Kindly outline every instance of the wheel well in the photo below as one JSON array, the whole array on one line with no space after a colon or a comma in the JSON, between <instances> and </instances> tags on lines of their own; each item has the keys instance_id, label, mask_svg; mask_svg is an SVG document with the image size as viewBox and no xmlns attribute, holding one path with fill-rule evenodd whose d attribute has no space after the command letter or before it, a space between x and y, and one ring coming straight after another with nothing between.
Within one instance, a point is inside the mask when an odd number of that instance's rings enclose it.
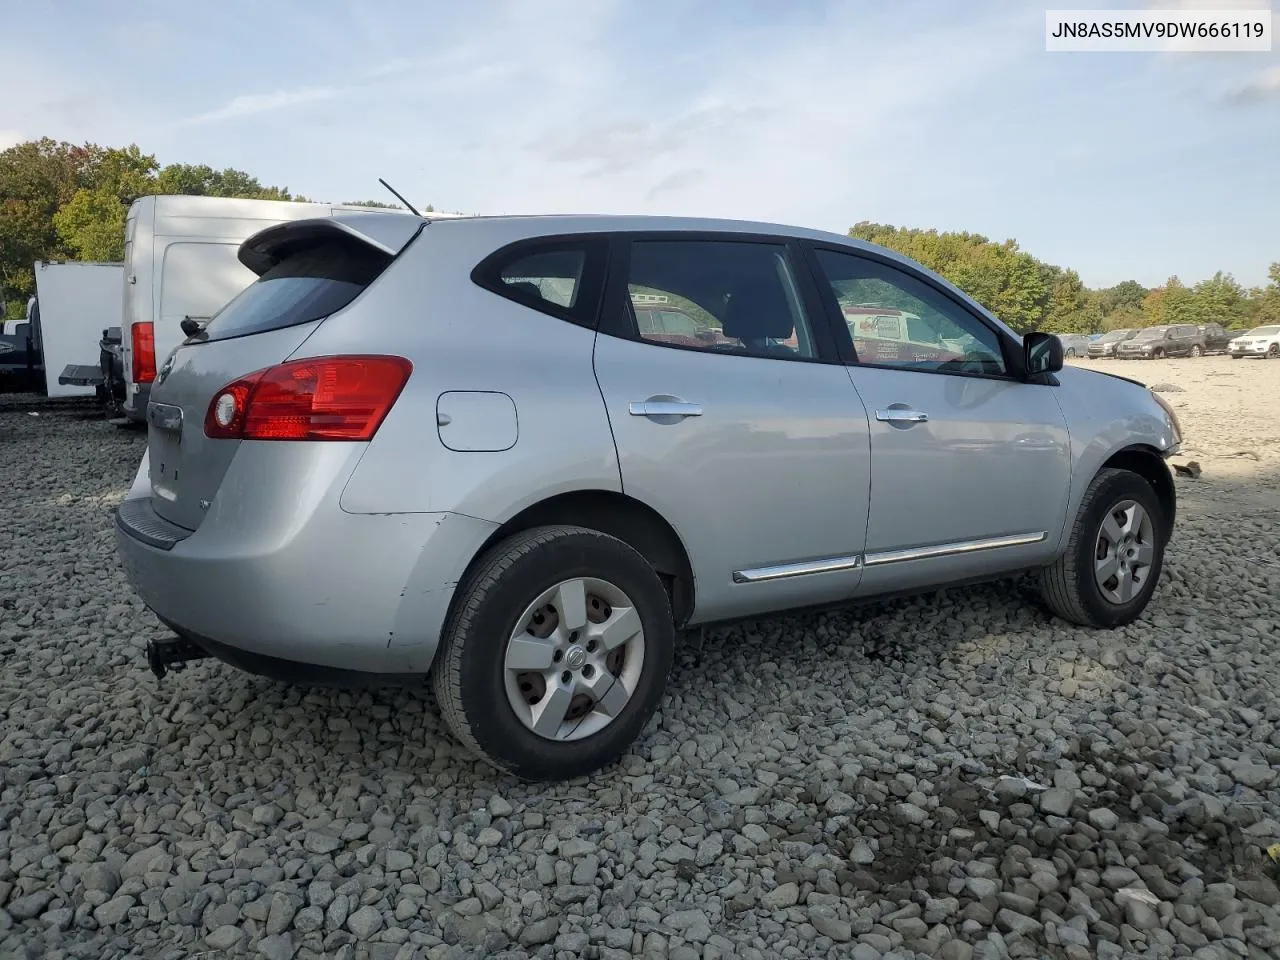
<instances>
[{"instance_id":1,"label":"wheel well","mask_svg":"<svg viewBox=\"0 0 1280 960\"><path fill-rule=\"evenodd\" d=\"M694 579L688 554L676 532L658 512L639 501L620 493L605 491L578 491L552 497L528 507L506 522L487 539L477 556L496 543L524 530L539 526L562 524L590 528L624 541L644 556L660 575L668 589L677 626L683 626L693 613Z\"/></svg>"},{"instance_id":2,"label":"wheel well","mask_svg":"<svg viewBox=\"0 0 1280 960\"><path fill-rule=\"evenodd\" d=\"M1103 464L1104 468L1113 468L1126 470L1141 476L1153 487L1165 515L1167 526L1166 535L1172 535L1176 513L1176 493L1172 475L1162 456L1153 448L1138 446L1124 449L1114 454Z\"/></svg>"}]
</instances>

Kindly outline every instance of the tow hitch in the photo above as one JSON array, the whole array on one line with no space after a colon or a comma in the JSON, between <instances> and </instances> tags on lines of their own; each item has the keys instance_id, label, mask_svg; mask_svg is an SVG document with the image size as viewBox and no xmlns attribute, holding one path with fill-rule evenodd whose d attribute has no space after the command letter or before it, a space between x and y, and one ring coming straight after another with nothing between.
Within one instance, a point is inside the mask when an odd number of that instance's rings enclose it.
<instances>
[{"instance_id":1,"label":"tow hitch","mask_svg":"<svg viewBox=\"0 0 1280 960\"><path fill-rule=\"evenodd\" d=\"M159 681L172 669L176 671L184 669L186 662L210 657L210 655L197 645L181 637L147 640L146 653L148 665Z\"/></svg>"}]
</instances>

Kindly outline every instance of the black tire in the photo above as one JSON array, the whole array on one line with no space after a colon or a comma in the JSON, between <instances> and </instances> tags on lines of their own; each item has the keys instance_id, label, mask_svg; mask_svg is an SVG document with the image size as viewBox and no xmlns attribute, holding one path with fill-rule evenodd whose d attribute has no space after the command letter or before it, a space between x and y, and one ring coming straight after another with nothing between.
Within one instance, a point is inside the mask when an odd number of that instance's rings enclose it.
<instances>
[{"instance_id":1,"label":"black tire","mask_svg":"<svg viewBox=\"0 0 1280 960\"><path fill-rule=\"evenodd\" d=\"M1041 570L1039 578L1042 598L1051 611L1060 618L1079 625L1100 628L1114 628L1133 622L1142 614L1157 586L1162 569L1164 550L1169 537L1168 521L1152 486L1142 477L1130 471L1108 468L1100 471L1088 487L1068 536L1067 549L1055 563ZM1154 530L1154 556L1145 581L1137 594L1127 603L1117 604L1107 600L1095 579L1093 569L1095 547L1103 521L1116 506L1127 499L1140 504L1152 519Z\"/></svg>"},{"instance_id":2,"label":"black tire","mask_svg":"<svg viewBox=\"0 0 1280 960\"><path fill-rule=\"evenodd\" d=\"M1152 357L1157 360L1164 359L1165 355L1165 351L1162 349L1156 349L1153 353Z\"/></svg>"},{"instance_id":3,"label":"black tire","mask_svg":"<svg viewBox=\"0 0 1280 960\"><path fill-rule=\"evenodd\" d=\"M1202 348L1198 345L1193 345L1190 352L1190 356L1193 358L1198 358L1202 356L1204 352Z\"/></svg>"},{"instance_id":4,"label":"black tire","mask_svg":"<svg viewBox=\"0 0 1280 960\"><path fill-rule=\"evenodd\" d=\"M1065 351L1064 358L1075 358L1077 354L1074 348L1070 348Z\"/></svg>"},{"instance_id":5,"label":"black tire","mask_svg":"<svg viewBox=\"0 0 1280 960\"><path fill-rule=\"evenodd\" d=\"M1268 349L1266 356L1269 358L1274 359L1280 356L1280 345L1275 344L1271 344Z\"/></svg>"},{"instance_id":6,"label":"black tire","mask_svg":"<svg viewBox=\"0 0 1280 960\"><path fill-rule=\"evenodd\" d=\"M623 541L591 529L567 526L545 526L519 533L489 549L460 585L445 626L431 679L445 724L463 745L497 768L527 780L552 781L587 775L617 760L638 737L662 698L673 660L676 635L669 597L659 576L643 556ZM544 590L576 576L601 578L614 584L632 599L644 629L644 660L634 694L615 719L593 736L565 742L542 738L527 728L511 709L504 686L505 647L520 615Z\"/></svg>"}]
</instances>

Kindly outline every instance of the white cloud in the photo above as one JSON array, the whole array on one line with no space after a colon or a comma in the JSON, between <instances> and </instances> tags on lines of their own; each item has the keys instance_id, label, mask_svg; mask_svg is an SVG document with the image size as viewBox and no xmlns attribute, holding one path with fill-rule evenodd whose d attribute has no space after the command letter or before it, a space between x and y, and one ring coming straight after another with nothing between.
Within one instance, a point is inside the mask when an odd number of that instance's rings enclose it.
<instances>
[{"instance_id":1,"label":"white cloud","mask_svg":"<svg viewBox=\"0 0 1280 960\"><path fill-rule=\"evenodd\" d=\"M338 96L340 91L334 87L322 86L273 91L268 93L242 95L235 97L220 108L188 118L184 123L195 124L219 121L252 115L318 101L332 99Z\"/></svg>"},{"instance_id":2,"label":"white cloud","mask_svg":"<svg viewBox=\"0 0 1280 960\"><path fill-rule=\"evenodd\" d=\"M1227 101L1238 104L1248 104L1275 97L1280 97L1280 65L1261 71L1245 82L1234 87L1227 95Z\"/></svg>"},{"instance_id":3,"label":"white cloud","mask_svg":"<svg viewBox=\"0 0 1280 960\"><path fill-rule=\"evenodd\" d=\"M0 150L5 150L27 139L20 131L13 129L0 129Z\"/></svg>"}]
</instances>

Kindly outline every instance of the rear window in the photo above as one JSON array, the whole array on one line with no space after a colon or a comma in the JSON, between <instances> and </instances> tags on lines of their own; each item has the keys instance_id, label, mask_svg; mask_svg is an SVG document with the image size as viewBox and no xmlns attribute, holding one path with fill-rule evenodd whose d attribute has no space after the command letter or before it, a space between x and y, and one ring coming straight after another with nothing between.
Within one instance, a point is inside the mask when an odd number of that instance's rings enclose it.
<instances>
[{"instance_id":1,"label":"rear window","mask_svg":"<svg viewBox=\"0 0 1280 960\"><path fill-rule=\"evenodd\" d=\"M206 326L207 340L218 340L264 332L322 319L348 305L377 278L390 262L390 256L357 240L338 237L306 245L289 252L280 262L263 274L218 312Z\"/></svg>"}]
</instances>

